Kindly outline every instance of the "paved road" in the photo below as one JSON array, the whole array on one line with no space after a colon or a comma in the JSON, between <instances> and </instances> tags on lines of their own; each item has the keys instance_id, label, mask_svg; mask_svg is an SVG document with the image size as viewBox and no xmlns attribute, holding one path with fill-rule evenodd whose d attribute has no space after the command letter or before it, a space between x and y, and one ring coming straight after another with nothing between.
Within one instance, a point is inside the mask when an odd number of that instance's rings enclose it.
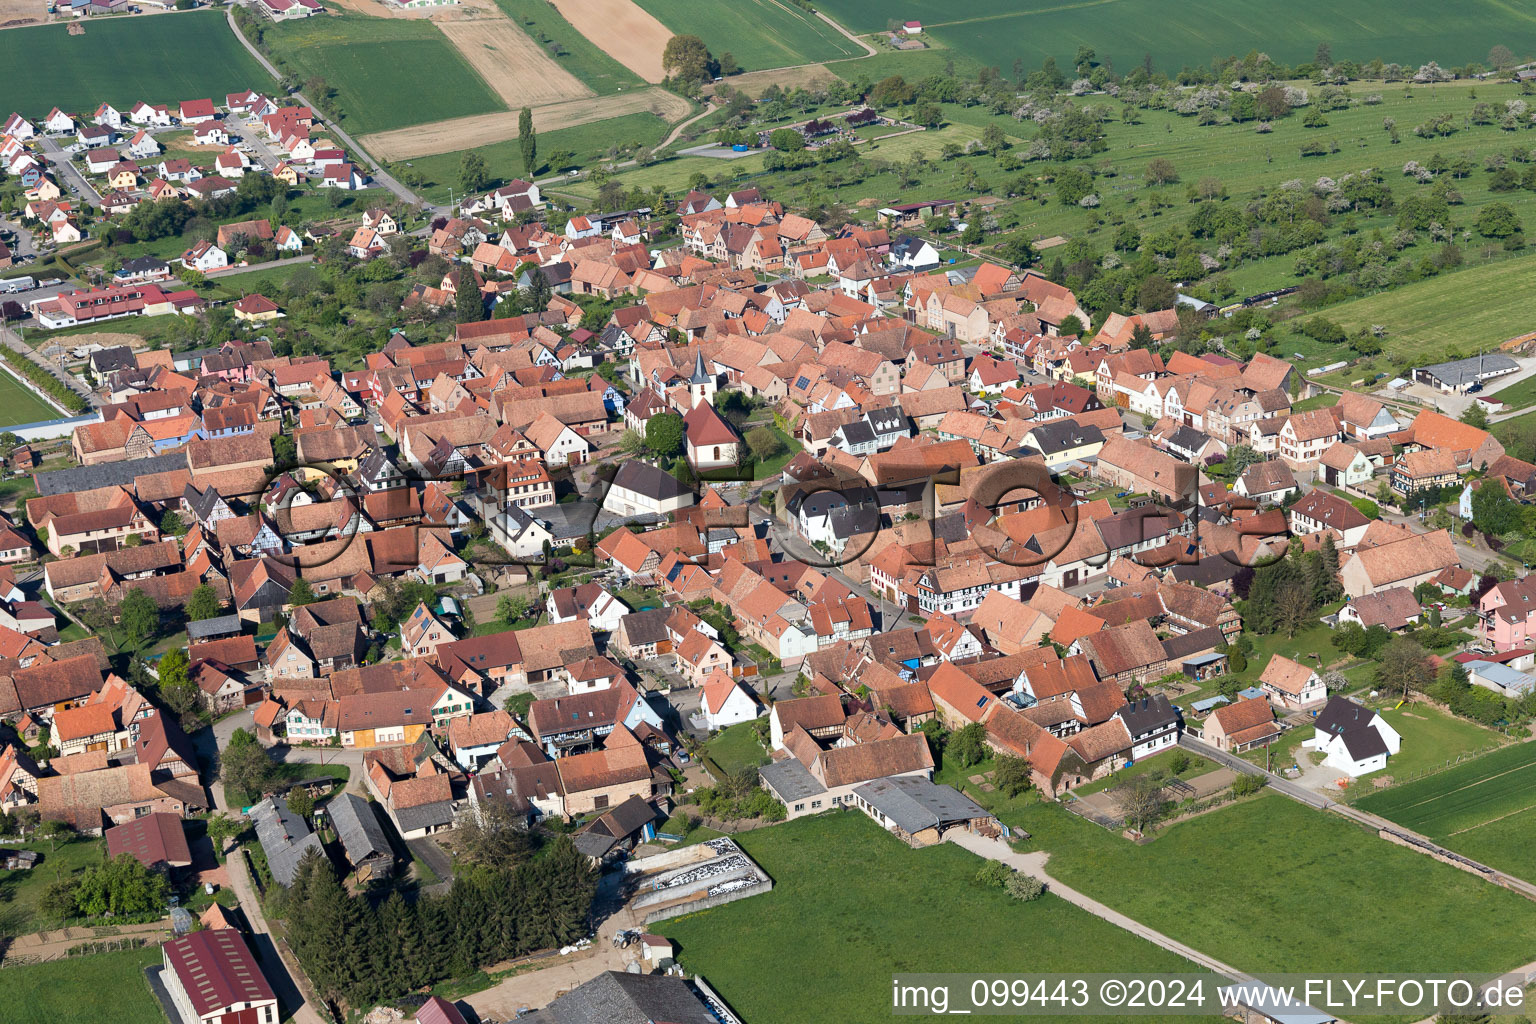
<instances>
[{"instance_id":1,"label":"paved road","mask_svg":"<svg viewBox=\"0 0 1536 1024\"><path fill-rule=\"evenodd\" d=\"M432 206L381 168L377 161L350 136L332 121L327 120L325 127L339 139L369 170L374 181L407 202L421 207L428 212L429 218L448 213L448 207ZM283 77L275 66L245 37L236 24L232 7L225 12L231 31L245 48L275 80L281 81ZM302 93L296 91L290 94L316 112L321 108L306 98Z\"/></svg>"},{"instance_id":2,"label":"paved road","mask_svg":"<svg viewBox=\"0 0 1536 1024\"><path fill-rule=\"evenodd\" d=\"M77 377L56 360L38 353L25 344L14 330L6 327L0 327L0 340L7 348L40 366L83 398L91 409L99 409L102 403L99 397ZM43 297L43 292L35 293L37 297Z\"/></svg>"},{"instance_id":3,"label":"paved road","mask_svg":"<svg viewBox=\"0 0 1536 1024\"><path fill-rule=\"evenodd\" d=\"M247 266L232 266L205 273L205 278L212 279L258 271L262 271L313 262L314 258L313 254L304 254Z\"/></svg>"},{"instance_id":4,"label":"paved road","mask_svg":"<svg viewBox=\"0 0 1536 1024\"><path fill-rule=\"evenodd\" d=\"M62 150L55 138L44 135L39 137L45 157L57 170L59 175L69 189L83 200L93 206L100 207L101 198L95 189L86 179L80 170L70 159L70 154Z\"/></svg>"},{"instance_id":5,"label":"paved road","mask_svg":"<svg viewBox=\"0 0 1536 1024\"><path fill-rule=\"evenodd\" d=\"M1004 840L987 838L959 829L951 829L946 835L946 840L986 859L997 861L1046 882L1050 892L1113 925L1174 953L1202 967L1235 980L1249 980L1248 976L1220 960L1170 937L1107 906L1051 877L1046 870L1049 854L1042 851L1023 853L1013 850Z\"/></svg>"}]
</instances>

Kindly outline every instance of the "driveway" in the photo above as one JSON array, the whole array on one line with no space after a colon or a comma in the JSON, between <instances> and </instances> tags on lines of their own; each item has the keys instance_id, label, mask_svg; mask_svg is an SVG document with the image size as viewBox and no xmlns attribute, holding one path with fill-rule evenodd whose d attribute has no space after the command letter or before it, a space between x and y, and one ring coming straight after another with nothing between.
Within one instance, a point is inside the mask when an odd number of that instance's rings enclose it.
<instances>
[{"instance_id":1,"label":"driveway","mask_svg":"<svg viewBox=\"0 0 1536 1024\"><path fill-rule=\"evenodd\" d=\"M413 855L423 861L441 881L425 888L432 892L445 891L451 886L453 875L451 857L445 850L430 838L425 837L417 839L406 840L407 845Z\"/></svg>"}]
</instances>

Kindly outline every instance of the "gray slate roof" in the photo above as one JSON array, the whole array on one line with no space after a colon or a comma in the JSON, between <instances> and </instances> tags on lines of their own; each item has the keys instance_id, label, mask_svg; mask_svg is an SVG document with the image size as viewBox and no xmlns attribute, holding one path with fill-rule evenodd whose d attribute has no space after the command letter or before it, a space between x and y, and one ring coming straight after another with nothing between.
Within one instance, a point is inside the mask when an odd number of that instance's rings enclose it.
<instances>
[{"instance_id":1,"label":"gray slate roof","mask_svg":"<svg viewBox=\"0 0 1536 1024\"><path fill-rule=\"evenodd\" d=\"M190 641L197 641L205 638L240 634L243 630L243 621L236 613L199 621L189 622L186 629Z\"/></svg>"},{"instance_id":2,"label":"gray slate roof","mask_svg":"<svg viewBox=\"0 0 1536 1024\"><path fill-rule=\"evenodd\" d=\"M893 824L910 835L923 829L990 817L990 813L951 786L937 784L916 775L876 779L855 788L854 793L881 813Z\"/></svg>"},{"instance_id":3,"label":"gray slate roof","mask_svg":"<svg viewBox=\"0 0 1536 1024\"><path fill-rule=\"evenodd\" d=\"M323 857L324 853L321 841L298 816L293 813L283 798L272 796L252 807L250 817L255 821L258 839L267 858L269 867L274 879L281 885L288 886L293 882L302 859L311 849Z\"/></svg>"},{"instance_id":4,"label":"gray slate roof","mask_svg":"<svg viewBox=\"0 0 1536 1024\"><path fill-rule=\"evenodd\" d=\"M691 1024L718 1024L717 1020L686 981L676 976L630 974L610 971L600 975L555 1000L542 1011L543 1019L556 1024Z\"/></svg>"},{"instance_id":5,"label":"gray slate roof","mask_svg":"<svg viewBox=\"0 0 1536 1024\"><path fill-rule=\"evenodd\" d=\"M327 809L351 864L357 866L372 857L380 855L392 857L392 851L384 830L372 806L364 799L354 794L342 793L328 802Z\"/></svg>"},{"instance_id":6,"label":"gray slate roof","mask_svg":"<svg viewBox=\"0 0 1536 1024\"><path fill-rule=\"evenodd\" d=\"M823 794L827 790L809 771L802 763L792 757L759 768L760 778L782 799L789 802Z\"/></svg>"},{"instance_id":7,"label":"gray slate roof","mask_svg":"<svg viewBox=\"0 0 1536 1024\"><path fill-rule=\"evenodd\" d=\"M184 452L124 461L105 463L34 474L34 478L40 497L110 486L131 486L141 476L187 468L187 458Z\"/></svg>"}]
</instances>

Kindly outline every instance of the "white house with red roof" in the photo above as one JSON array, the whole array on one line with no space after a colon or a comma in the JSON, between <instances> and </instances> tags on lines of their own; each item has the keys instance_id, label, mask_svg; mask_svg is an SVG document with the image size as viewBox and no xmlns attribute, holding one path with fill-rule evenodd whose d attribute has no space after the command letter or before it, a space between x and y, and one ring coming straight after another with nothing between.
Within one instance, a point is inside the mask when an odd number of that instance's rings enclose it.
<instances>
[{"instance_id":1,"label":"white house with red roof","mask_svg":"<svg viewBox=\"0 0 1536 1024\"><path fill-rule=\"evenodd\" d=\"M693 407L683 418L687 461L697 471L702 472L736 465L741 451L741 439L729 423L724 420L708 402L702 402Z\"/></svg>"},{"instance_id":2,"label":"white house with red roof","mask_svg":"<svg viewBox=\"0 0 1536 1024\"><path fill-rule=\"evenodd\" d=\"M566 237L573 240L599 236L603 233L600 223L594 224L590 219L583 215L576 215L569 219L564 232Z\"/></svg>"},{"instance_id":3,"label":"white house with red roof","mask_svg":"<svg viewBox=\"0 0 1536 1024\"><path fill-rule=\"evenodd\" d=\"M6 121L0 133L22 140L30 139L36 136L36 130L33 124L18 113L13 113Z\"/></svg>"},{"instance_id":4,"label":"white house with red roof","mask_svg":"<svg viewBox=\"0 0 1536 1024\"><path fill-rule=\"evenodd\" d=\"M132 107L127 118L134 124L161 127L170 127L173 123L173 118L166 105L152 105L141 100Z\"/></svg>"},{"instance_id":5,"label":"white house with red roof","mask_svg":"<svg viewBox=\"0 0 1536 1024\"><path fill-rule=\"evenodd\" d=\"M164 968L160 979L184 1021L205 1022L237 1022L241 1024L278 1024L278 1003L273 989L238 931L229 927L192 932L172 939L162 945Z\"/></svg>"},{"instance_id":6,"label":"white house with red roof","mask_svg":"<svg viewBox=\"0 0 1536 1024\"><path fill-rule=\"evenodd\" d=\"M320 184L324 187L338 188L345 190L360 190L365 187L366 179L354 164L347 163L326 167L323 178Z\"/></svg>"},{"instance_id":7,"label":"white house with red roof","mask_svg":"<svg viewBox=\"0 0 1536 1024\"><path fill-rule=\"evenodd\" d=\"M75 119L55 106L43 121L45 132L60 134L69 134L75 131Z\"/></svg>"},{"instance_id":8,"label":"white house with red roof","mask_svg":"<svg viewBox=\"0 0 1536 1024\"><path fill-rule=\"evenodd\" d=\"M259 0L260 9L275 21L291 20L305 18L325 11L318 0Z\"/></svg>"},{"instance_id":9,"label":"white house with red roof","mask_svg":"<svg viewBox=\"0 0 1536 1024\"><path fill-rule=\"evenodd\" d=\"M922 33L922 25L920 21L912 21L910 20L903 23L903 33L907 35L917 35Z\"/></svg>"},{"instance_id":10,"label":"white house with red roof","mask_svg":"<svg viewBox=\"0 0 1536 1024\"><path fill-rule=\"evenodd\" d=\"M179 105L179 116L182 123L188 125L195 125L207 123L215 119L216 115L216 110L212 100L206 98L187 101L181 101Z\"/></svg>"},{"instance_id":11,"label":"white house with red roof","mask_svg":"<svg viewBox=\"0 0 1536 1024\"><path fill-rule=\"evenodd\" d=\"M98 125L108 126L114 128L120 128L123 120L122 114L108 103L102 102L93 115L93 121Z\"/></svg>"},{"instance_id":12,"label":"white house with red roof","mask_svg":"<svg viewBox=\"0 0 1536 1024\"><path fill-rule=\"evenodd\" d=\"M214 243L206 240L200 240L181 255L180 262L186 267L204 272L220 269L229 266L228 254Z\"/></svg>"},{"instance_id":13,"label":"white house with red roof","mask_svg":"<svg viewBox=\"0 0 1536 1024\"><path fill-rule=\"evenodd\" d=\"M705 727L712 731L723 729L729 726L757 719L759 712L759 706L751 694L738 682L724 672L717 669L706 679L703 689L700 711Z\"/></svg>"}]
</instances>

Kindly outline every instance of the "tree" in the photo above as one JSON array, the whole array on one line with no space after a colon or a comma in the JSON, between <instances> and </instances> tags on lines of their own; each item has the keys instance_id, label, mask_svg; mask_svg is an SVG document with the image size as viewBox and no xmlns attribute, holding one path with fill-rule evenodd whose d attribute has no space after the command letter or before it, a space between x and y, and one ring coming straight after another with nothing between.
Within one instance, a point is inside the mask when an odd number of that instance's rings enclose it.
<instances>
[{"instance_id":1,"label":"tree","mask_svg":"<svg viewBox=\"0 0 1536 1024\"><path fill-rule=\"evenodd\" d=\"M670 38L663 51L662 64L664 72L680 82L702 83L712 78L711 69L712 60L705 44L697 35L681 34Z\"/></svg>"},{"instance_id":2,"label":"tree","mask_svg":"<svg viewBox=\"0 0 1536 1024\"><path fill-rule=\"evenodd\" d=\"M1522 229L1520 220L1513 207L1501 202L1494 202L1484 207L1479 213L1475 223L1476 231L1485 238L1508 238L1520 233Z\"/></svg>"},{"instance_id":3,"label":"tree","mask_svg":"<svg viewBox=\"0 0 1536 1024\"><path fill-rule=\"evenodd\" d=\"M1474 491L1471 500L1473 524L1485 534L1496 537L1516 531L1523 524L1522 507L1510 497L1503 487L1495 483L1487 482Z\"/></svg>"},{"instance_id":4,"label":"tree","mask_svg":"<svg viewBox=\"0 0 1536 1024\"><path fill-rule=\"evenodd\" d=\"M805 149L806 141L802 133L792 128L779 128L769 134L769 143L776 150L783 152L795 152Z\"/></svg>"},{"instance_id":5,"label":"tree","mask_svg":"<svg viewBox=\"0 0 1536 1024\"><path fill-rule=\"evenodd\" d=\"M290 810L302 819L308 821L313 813L315 805L314 799L306 785L296 785L289 790L286 796L286 801Z\"/></svg>"},{"instance_id":6,"label":"tree","mask_svg":"<svg viewBox=\"0 0 1536 1024\"><path fill-rule=\"evenodd\" d=\"M524 172L528 178L532 179L537 168L536 162L537 154L537 139L533 123L531 108L525 106L520 112L519 119L518 139L523 165Z\"/></svg>"},{"instance_id":7,"label":"tree","mask_svg":"<svg viewBox=\"0 0 1536 1024\"><path fill-rule=\"evenodd\" d=\"M287 603L294 607L301 607L315 602L316 596L311 585L302 577L295 580L290 589Z\"/></svg>"},{"instance_id":8,"label":"tree","mask_svg":"<svg viewBox=\"0 0 1536 1024\"><path fill-rule=\"evenodd\" d=\"M253 800L259 799L273 779L274 766L268 751L260 745L253 733L243 729L236 728L220 758L220 776L227 790L234 790Z\"/></svg>"},{"instance_id":9,"label":"tree","mask_svg":"<svg viewBox=\"0 0 1536 1024\"><path fill-rule=\"evenodd\" d=\"M87 917L116 916L163 911L167 883L164 876L145 867L130 853L124 853L99 865L87 868L75 888L74 899L81 913Z\"/></svg>"},{"instance_id":10,"label":"tree","mask_svg":"<svg viewBox=\"0 0 1536 1024\"><path fill-rule=\"evenodd\" d=\"M167 651L162 657L157 669L159 676L159 695L166 705L180 716L196 711L202 703L202 691L189 676L189 664L187 652L179 647Z\"/></svg>"},{"instance_id":11,"label":"tree","mask_svg":"<svg viewBox=\"0 0 1536 1024\"><path fill-rule=\"evenodd\" d=\"M1325 41L1318 43L1315 52L1313 62L1319 70L1325 70L1333 67L1333 61L1330 44Z\"/></svg>"},{"instance_id":12,"label":"tree","mask_svg":"<svg viewBox=\"0 0 1536 1024\"><path fill-rule=\"evenodd\" d=\"M979 722L973 722L950 735L945 751L945 756L953 759L958 766L964 768L975 765L986 759L985 726Z\"/></svg>"},{"instance_id":13,"label":"tree","mask_svg":"<svg viewBox=\"0 0 1536 1024\"><path fill-rule=\"evenodd\" d=\"M1022 758L1010 755L1001 755L996 759L993 777L993 783L1006 795L1011 798L1027 791L1032 785L1031 767L1028 761Z\"/></svg>"},{"instance_id":14,"label":"tree","mask_svg":"<svg viewBox=\"0 0 1536 1024\"><path fill-rule=\"evenodd\" d=\"M490 801L483 804L479 815L466 815L459 826L456 835L460 854L473 863L499 870L513 869L525 860L532 850L532 840L527 828L527 821L520 817L504 802Z\"/></svg>"},{"instance_id":15,"label":"tree","mask_svg":"<svg viewBox=\"0 0 1536 1024\"><path fill-rule=\"evenodd\" d=\"M1026 874L1019 872L1013 872L1004 884L1005 891L1012 897L1021 902L1031 902L1043 895L1046 889L1045 884L1033 875Z\"/></svg>"},{"instance_id":16,"label":"tree","mask_svg":"<svg viewBox=\"0 0 1536 1024\"><path fill-rule=\"evenodd\" d=\"M1490 50L1488 56L1488 62L1493 68L1501 70L1514 64L1516 59L1510 48L1503 44L1496 44Z\"/></svg>"},{"instance_id":17,"label":"tree","mask_svg":"<svg viewBox=\"0 0 1536 1024\"><path fill-rule=\"evenodd\" d=\"M1058 326L1058 332L1063 337L1073 337L1080 336L1084 333L1085 328L1081 320L1075 314L1070 314L1061 320Z\"/></svg>"},{"instance_id":18,"label":"tree","mask_svg":"<svg viewBox=\"0 0 1536 1024\"><path fill-rule=\"evenodd\" d=\"M480 322L485 319L485 305L471 266L466 265L460 268L456 281L455 303L456 323L464 323Z\"/></svg>"},{"instance_id":19,"label":"tree","mask_svg":"<svg viewBox=\"0 0 1536 1024\"><path fill-rule=\"evenodd\" d=\"M675 413L661 413L651 417L646 426L646 443L651 452L660 459L671 458L683 452L684 442L684 430L681 416Z\"/></svg>"},{"instance_id":20,"label":"tree","mask_svg":"<svg viewBox=\"0 0 1536 1024\"><path fill-rule=\"evenodd\" d=\"M119 609L120 620L129 644L138 648L155 636L158 631L160 618L159 609L154 600L141 589L136 587L130 589L125 595Z\"/></svg>"},{"instance_id":21,"label":"tree","mask_svg":"<svg viewBox=\"0 0 1536 1024\"><path fill-rule=\"evenodd\" d=\"M1130 827L1143 832L1162 814L1165 798L1162 776L1156 772L1149 772L1120 781L1111 790L1120 808L1126 824Z\"/></svg>"},{"instance_id":22,"label":"tree","mask_svg":"<svg viewBox=\"0 0 1536 1024\"><path fill-rule=\"evenodd\" d=\"M1138 306L1145 311L1165 310L1173 307L1176 296L1175 285L1167 278L1158 274L1152 274L1144 279L1138 289Z\"/></svg>"},{"instance_id":23,"label":"tree","mask_svg":"<svg viewBox=\"0 0 1536 1024\"><path fill-rule=\"evenodd\" d=\"M189 595L185 608L190 621L202 621L219 616L222 611L222 606L216 590L207 583L196 586Z\"/></svg>"},{"instance_id":24,"label":"tree","mask_svg":"<svg viewBox=\"0 0 1536 1024\"><path fill-rule=\"evenodd\" d=\"M487 186L489 179L489 173L484 158L478 152L471 150L465 152L460 162L459 171L459 181L462 189L467 193L479 192Z\"/></svg>"},{"instance_id":25,"label":"tree","mask_svg":"<svg viewBox=\"0 0 1536 1024\"><path fill-rule=\"evenodd\" d=\"M207 820L206 828L208 837L212 842L216 851L222 852L230 841L243 832L245 827L243 823L222 813L216 813Z\"/></svg>"},{"instance_id":26,"label":"tree","mask_svg":"<svg viewBox=\"0 0 1536 1024\"><path fill-rule=\"evenodd\" d=\"M1263 460L1262 456L1253 448L1249 445L1239 443L1228 448L1225 463L1228 472L1235 476L1240 476L1250 465Z\"/></svg>"},{"instance_id":27,"label":"tree","mask_svg":"<svg viewBox=\"0 0 1536 1024\"><path fill-rule=\"evenodd\" d=\"M291 435L280 433L272 437L272 447L274 458L274 467L280 471L296 465L297 459L296 442Z\"/></svg>"},{"instance_id":28,"label":"tree","mask_svg":"<svg viewBox=\"0 0 1536 1024\"><path fill-rule=\"evenodd\" d=\"M720 56L718 62L718 71L721 76L733 76L741 73L743 69L731 51L725 51Z\"/></svg>"},{"instance_id":29,"label":"tree","mask_svg":"<svg viewBox=\"0 0 1536 1024\"><path fill-rule=\"evenodd\" d=\"M1484 430L1488 428L1488 415L1485 408L1479 403L1475 401L1469 405L1460 418L1462 422Z\"/></svg>"},{"instance_id":30,"label":"tree","mask_svg":"<svg viewBox=\"0 0 1536 1024\"><path fill-rule=\"evenodd\" d=\"M1146 179L1149 184L1156 185L1163 185L1178 182L1178 174L1172 162L1165 157L1157 157L1149 162L1146 173Z\"/></svg>"},{"instance_id":31,"label":"tree","mask_svg":"<svg viewBox=\"0 0 1536 1024\"><path fill-rule=\"evenodd\" d=\"M767 461L780 453L784 446L782 441L777 433L765 426L759 426L748 431L746 437L746 443L753 457L759 461Z\"/></svg>"},{"instance_id":32,"label":"tree","mask_svg":"<svg viewBox=\"0 0 1536 1024\"><path fill-rule=\"evenodd\" d=\"M188 530L179 513L172 511L167 511L161 516L159 527L162 533L174 536L183 536Z\"/></svg>"},{"instance_id":33,"label":"tree","mask_svg":"<svg viewBox=\"0 0 1536 1024\"><path fill-rule=\"evenodd\" d=\"M1405 699L1410 693L1428 688L1435 680L1434 669L1423 647L1412 636L1400 635L1391 638L1381 651L1378 665L1375 674L1375 682L1378 688L1389 691L1400 691Z\"/></svg>"}]
</instances>

